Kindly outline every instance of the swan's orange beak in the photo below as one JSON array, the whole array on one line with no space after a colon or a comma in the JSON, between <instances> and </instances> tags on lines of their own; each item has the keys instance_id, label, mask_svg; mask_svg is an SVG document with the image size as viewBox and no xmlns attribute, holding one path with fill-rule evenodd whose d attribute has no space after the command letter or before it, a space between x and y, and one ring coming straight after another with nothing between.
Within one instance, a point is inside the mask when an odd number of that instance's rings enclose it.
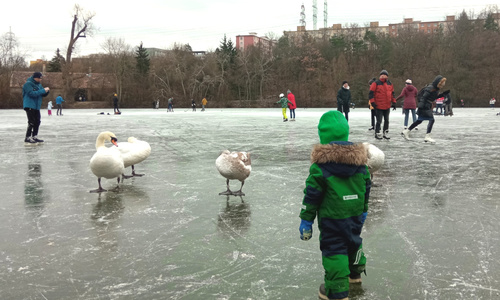
<instances>
[{"instance_id":1,"label":"swan's orange beak","mask_svg":"<svg viewBox=\"0 0 500 300\"><path fill-rule=\"evenodd\" d=\"M111 143L118 147L117 142L117 138L113 137L111 139Z\"/></svg>"}]
</instances>

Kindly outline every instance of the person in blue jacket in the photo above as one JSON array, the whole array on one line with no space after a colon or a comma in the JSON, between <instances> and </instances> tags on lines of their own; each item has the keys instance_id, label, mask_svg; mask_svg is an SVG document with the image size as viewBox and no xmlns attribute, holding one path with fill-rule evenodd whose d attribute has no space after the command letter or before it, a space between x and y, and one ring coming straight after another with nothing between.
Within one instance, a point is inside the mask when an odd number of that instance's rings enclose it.
<instances>
[{"instance_id":1,"label":"person in blue jacket","mask_svg":"<svg viewBox=\"0 0 500 300\"><path fill-rule=\"evenodd\" d=\"M60 114L60 116L64 115L62 113L62 102L64 102L65 101L59 93L58 97L56 97L56 101L57 113L58 117Z\"/></svg>"},{"instance_id":2,"label":"person in blue jacket","mask_svg":"<svg viewBox=\"0 0 500 300\"><path fill-rule=\"evenodd\" d=\"M40 143L44 141L40 139L39 140L38 135L39 128L41 121L41 116L40 111L42 103L42 98L47 96L49 93L49 88L47 87L44 88L41 83L42 77L42 73L36 71L32 76L28 78L26 82L23 86L22 92L23 98L23 108L26 112L28 120L28 126L25 139L25 142L30 143Z\"/></svg>"}]
</instances>

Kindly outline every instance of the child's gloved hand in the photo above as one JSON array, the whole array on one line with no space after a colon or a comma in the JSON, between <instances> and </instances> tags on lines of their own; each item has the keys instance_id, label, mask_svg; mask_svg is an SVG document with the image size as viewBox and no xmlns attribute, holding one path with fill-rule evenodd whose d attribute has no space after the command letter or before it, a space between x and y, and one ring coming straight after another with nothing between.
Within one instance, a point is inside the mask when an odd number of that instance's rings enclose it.
<instances>
[{"instance_id":1,"label":"child's gloved hand","mask_svg":"<svg viewBox=\"0 0 500 300\"><path fill-rule=\"evenodd\" d=\"M361 221L363 225L367 217L367 212L364 212L362 215L361 220Z\"/></svg>"},{"instance_id":2,"label":"child's gloved hand","mask_svg":"<svg viewBox=\"0 0 500 300\"><path fill-rule=\"evenodd\" d=\"M314 222L313 221L301 220L301 221L299 229L300 234L300 238L305 241L309 240L312 236L312 226Z\"/></svg>"},{"instance_id":3,"label":"child's gloved hand","mask_svg":"<svg viewBox=\"0 0 500 300\"><path fill-rule=\"evenodd\" d=\"M396 110L396 103L393 102L392 105L392 109L393 111Z\"/></svg>"}]
</instances>

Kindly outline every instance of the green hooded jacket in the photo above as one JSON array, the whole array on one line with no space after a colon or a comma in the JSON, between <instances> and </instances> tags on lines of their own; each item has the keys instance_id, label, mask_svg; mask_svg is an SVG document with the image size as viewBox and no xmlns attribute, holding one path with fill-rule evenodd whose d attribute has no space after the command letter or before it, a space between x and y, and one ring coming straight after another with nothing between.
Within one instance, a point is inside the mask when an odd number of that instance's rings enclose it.
<instances>
[{"instance_id":1,"label":"green hooded jacket","mask_svg":"<svg viewBox=\"0 0 500 300\"><path fill-rule=\"evenodd\" d=\"M281 104L281 107L284 108L288 108L288 103L294 104L293 103L289 101L286 97L282 97L278 102L275 102Z\"/></svg>"}]
</instances>

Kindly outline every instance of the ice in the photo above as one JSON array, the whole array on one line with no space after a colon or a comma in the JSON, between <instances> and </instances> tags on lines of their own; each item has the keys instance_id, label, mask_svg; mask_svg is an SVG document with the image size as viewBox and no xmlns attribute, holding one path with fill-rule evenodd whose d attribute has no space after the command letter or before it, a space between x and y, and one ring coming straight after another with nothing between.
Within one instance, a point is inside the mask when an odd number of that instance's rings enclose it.
<instances>
[{"instance_id":1,"label":"ice","mask_svg":"<svg viewBox=\"0 0 500 300\"><path fill-rule=\"evenodd\" d=\"M282 122L281 109L217 109L208 107L205 112L177 109L172 113L165 110L123 109L121 115L98 115L98 110L64 110L64 116L47 117L44 109L39 136L46 141L43 145L24 145L27 120L23 110L0 110L0 159L0 184L2 195L0 202L0 292L2 299L315 299L323 277L316 222L311 241L305 242L299 239L299 214L312 145L318 143L317 126L319 118L327 109L296 109L296 122ZM500 155L498 143L500 117L490 108L455 108L453 117L436 116L433 134L436 145L423 144L426 121L412 135L413 141L405 141L400 135L404 121L399 109L391 114L390 141L376 141L371 130L369 109L357 108L350 112L351 142L372 142L385 153L385 165L375 174L368 217L362 234L368 263L362 286L351 290L350 299L500 299L500 224L499 211ZM132 136L150 143L153 152L148 159L135 167L144 177L125 179L119 192L88 193L97 187L97 181L89 168L89 161L95 151L95 139L100 132L109 130L116 134L119 142ZM251 152L252 172L244 184L244 197L218 196L226 187L226 181L215 168L215 161L221 150ZM103 188L114 188L116 180L102 179ZM231 189L237 190L241 183L231 180Z\"/></svg>"}]
</instances>

